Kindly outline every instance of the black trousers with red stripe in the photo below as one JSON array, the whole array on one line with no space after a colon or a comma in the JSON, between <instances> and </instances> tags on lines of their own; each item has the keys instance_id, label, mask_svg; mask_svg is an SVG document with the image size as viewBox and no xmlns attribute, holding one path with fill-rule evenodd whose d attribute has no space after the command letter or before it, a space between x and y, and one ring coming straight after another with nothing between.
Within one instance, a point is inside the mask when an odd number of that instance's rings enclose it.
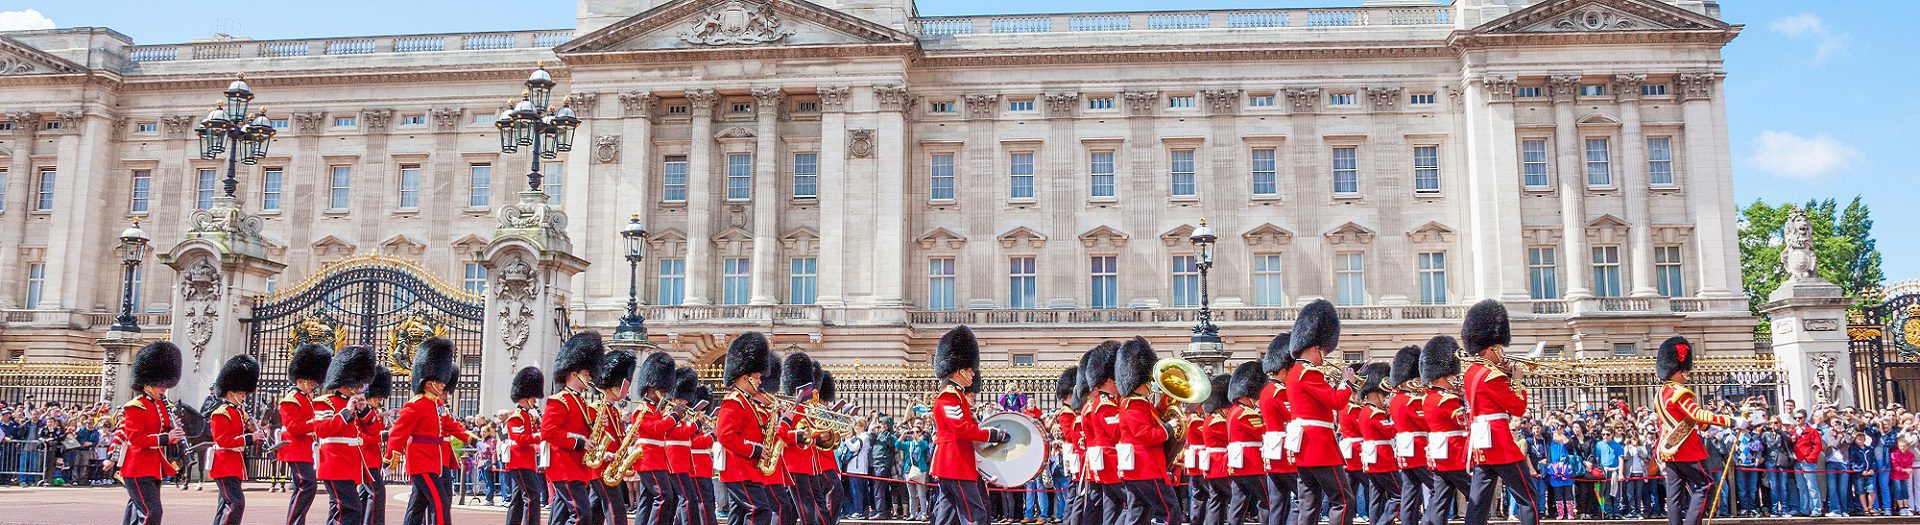
<instances>
[{"instance_id":1,"label":"black trousers with red stripe","mask_svg":"<svg viewBox=\"0 0 1920 525\"><path fill-rule=\"evenodd\" d=\"M1265 476L1261 474L1233 476L1226 479L1230 485L1228 504L1226 514L1228 523L1237 525L1246 521L1250 518L1257 522L1264 518L1260 513L1265 505L1266 488L1263 483Z\"/></svg>"},{"instance_id":2,"label":"black trousers with red stripe","mask_svg":"<svg viewBox=\"0 0 1920 525\"><path fill-rule=\"evenodd\" d=\"M838 525L840 520L840 510L846 499L846 490L843 490L841 474L836 470L820 473L816 478L816 491L821 495L823 522L827 525Z\"/></svg>"},{"instance_id":3,"label":"black trousers with red stripe","mask_svg":"<svg viewBox=\"0 0 1920 525\"><path fill-rule=\"evenodd\" d=\"M1178 500L1169 484L1162 480L1128 480L1120 483L1126 495L1126 502L1117 525L1150 525L1156 518L1166 525L1178 525L1179 521L1175 513L1178 504Z\"/></svg>"},{"instance_id":4,"label":"black trousers with red stripe","mask_svg":"<svg viewBox=\"0 0 1920 525\"><path fill-rule=\"evenodd\" d=\"M586 481L555 481L550 484L552 490L550 525L576 525L592 523L592 510L589 503L590 490Z\"/></svg>"},{"instance_id":5,"label":"black trousers with red stripe","mask_svg":"<svg viewBox=\"0 0 1920 525\"><path fill-rule=\"evenodd\" d=\"M1299 510L1293 501L1298 492L1299 481L1297 473L1282 473L1270 472L1265 475L1266 507L1259 521L1261 525L1290 525L1293 519L1293 514Z\"/></svg>"},{"instance_id":6,"label":"black trousers with red stripe","mask_svg":"<svg viewBox=\"0 0 1920 525\"><path fill-rule=\"evenodd\" d=\"M823 525L825 517L823 510L827 502L826 493L820 489L820 476L808 474L792 474L794 500L798 507L800 525Z\"/></svg>"},{"instance_id":7,"label":"black trousers with red stripe","mask_svg":"<svg viewBox=\"0 0 1920 525\"><path fill-rule=\"evenodd\" d=\"M291 462L287 464L291 485L290 501L288 508L288 525L305 525L308 512L317 493L318 484L315 466L313 462Z\"/></svg>"},{"instance_id":8,"label":"black trousers with red stripe","mask_svg":"<svg viewBox=\"0 0 1920 525\"><path fill-rule=\"evenodd\" d=\"M1401 493L1401 486L1396 472L1375 472L1360 474L1367 482L1371 489L1368 504L1368 512L1369 522L1373 525L1386 525L1394 523L1398 505L1397 501Z\"/></svg>"},{"instance_id":9,"label":"black trousers with red stripe","mask_svg":"<svg viewBox=\"0 0 1920 525\"><path fill-rule=\"evenodd\" d=\"M586 482L590 488L589 500L594 512L595 520L590 523L609 525L629 525L626 511L628 507L627 492L624 483L610 487L598 479Z\"/></svg>"},{"instance_id":10,"label":"black trousers with red stripe","mask_svg":"<svg viewBox=\"0 0 1920 525\"><path fill-rule=\"evenodd\" d=\"M1468 525L1485 525L1489 520L1493 507L1502 501L1496 493L1496 487L1504 484L1506 493L1520 502L1513 518L1522 525L1538 525L1539 521L1535 497L1523 461L1496 465L1475 465L1469 484L1469 505L1465 520Z\"/></svg>"},{"instance_id":11,"label":"black trousers with red stripe","mask_svg":"<svg viewBox=\"0 0 1920 525\"><path fill-rule=\"evenodd\" d=\"M668 480L666 471L660 470L635 472L639 480L639 490L634 502L635 511L633 521L634 525L669 525L673 523L674 507L678 502L674 495L678 488ZM622 513L625 507L620 507Z\"/></svg>"},{"instance_id":12,"label":"black trousers with red stripe","mask_svg":"<svg viewBox=\"0 0 1920 525\"><path fill-rule=\"evenodd\" d=\"M163 514L159 495L160 482L158 477L123 478L123 483L129 497L122 525L137 525L160 524Z\"/></svg>"},{"instance_id":13,"label":"black trousers with red stripe","mask_svg":"<svg viewBox=\"0 0 1920 525\"><path fill-rule=\"evenodd\" d=\"M767 486L756 482L743 481L739 482L722 483L728 495L728 506L727 525L740 525L744 523L752 525L770 525L775 504Z\"/></svg>"},{"instance_id":14,"label":"black trousers with red stripe","mask_svg":"<svg viewBox=\"0 0 1920 525\"><path fill-rule=\"evenodd\" d=\"M353 480L324 480L329 492L329 508L327 525L360 525L364 520L364 509L359 494L361 484Z\"/></svg>"},{"instance_id":15,"label":"black trousers with red stripe","mask_svg":"<svg viewBox=\"0 0 1920 525\"><path fill-rule=\"evenodd\" d=\"M534 469L516 469L506 471L515 481L515 489L509 501L507 525L538 525L541 502L541 492L545 487L538 480Z\"/></svg>"},{"instance_id":16,"label":"black trousers with red stripe","mask_svg":"<svg viewBox=\"0 0 1920 525\"><path fill-rule=\"evenodd\" d=\"M941 497L933 508L932 525L985 525L991 522L991 517L988 513L984 484L979 479L967 480L941 478L936 485Z\"/></svg>"},{"instance_id":17,"label":"black trousers with red stripe","mask_svg":"<svg viewBox=\"0 0 1920 525\"><path fill-rule=\"evenodd\" d=\"M1420 525L1446 525L1455 507L1455 499L1458 494L1469 493L1470 481L1467 470L1440 471L1429 470L1432 480L1428 491L1426 503ZM1408 523L1402 525L1415 525Z\"/></svg>"},{"instance_id":18,"label":"black trousers with red stripe","mask_svg":"<svg viewBox=\"0 0 1920 525\"><path fill-rule=\"evenodd\" d=\"M360 495L364 512L364 525L385 525L385 507L386 495L384 479L380 468L367 468L367 478L370 482L362 486Z\"/></svg>"},{"instance_id":19,"label":"black trousers with red stripe","mask_svg":"<svg viewBox=\"0 0 1920 525\"><path fill-rule=\"evenodd\" d=\"M434 473L409 475L411 490L404 520L404 525L448 525L448 516L441 510L450 495L441 491L441 482L442 474Z\"/></svg>"},{"instance_id":20,"label":"black trousers with red stripe","mask_svg":"<svg viewBox=\"0 0 1920 525\"><path fill-rule=\"evenodd\" d=\"M1714 481L1705 470L1702 461L1666 462L1663 471L1669 525L1699 525L1704 517L1709 500L1707 493Z\"/></svg>"},{"instance_id":21,"label":"black trousers with red stripe","mask_svg":"<svg viewBox=\"0 0 1920 525\"><path fill-rule=\"evenodd\" d=\"M223 477L214 480L218 491L218 503L213 521L213 525L239 525L244 514L245 506L245 499L241 486L241 477Z\"/></svg>"},{"instance_id":22,"label":"black trousers with red stripe","mask_svg":"<svg viewBox=\"0 0 1920 525\"><path fill-rule=\"evenodd\" d=\"M775 514L775 525L797 525L799 518L799 508L791 485L776 484L768 486L769 493L773 496L776 505Z\"/></svg>"},{"instance_id":23,"label":"black trousers with red stripe","mask_svg":"<svg viewBox=\"0 0 1920 525\"><path fill-rule=\"evenodd\" d=\"M1396 474L1400 483L1400 502L1396 512L1401 525L1418 525L1422 520L1422 511L1425 506L1426 495L1428 488L1432 482L1432 477L1428 469L1424 467L1400 469Z\"/></svg>"},{"instance_id":24,"label":"black trousers with red stripe","mask_svg":"<svg viewBox=\"0 0 1920 525\"><path fill-rule=\"evenodd\" d=\"M1345 470L1340 466L1298 467L1298 481L1300 497L1293 515L1292 525L1314 525L1320 522L1322 505L1326 505L1330 525L1348 525L1352 523L1354 499L1349 489Z\"/></svg>"}]
</instances>

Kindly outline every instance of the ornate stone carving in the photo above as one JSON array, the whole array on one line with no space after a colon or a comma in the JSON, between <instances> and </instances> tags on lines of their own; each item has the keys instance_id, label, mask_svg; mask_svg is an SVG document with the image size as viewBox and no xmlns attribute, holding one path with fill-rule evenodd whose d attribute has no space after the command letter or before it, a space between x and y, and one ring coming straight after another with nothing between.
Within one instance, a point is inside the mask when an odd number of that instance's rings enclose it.
<instances>
[{"instance_id":1,"label":"ornate stone carving","mask_svg":"<svg viewBox=\"0 0 1920 525\"><path fill-rule=\"evenodd\" d=\"M648 91L630 91L618 94L618 97L626 117L636 117L646 119L651 119L659 104L659 98Z\"/></svg>"},{"instance_id":2,"label":"ornate stone carving","mask_svg":"<svg viewBox=\"0 0 1920 525\"><path fill-rule=\"evenodd\" d=\"M1076 92L1060 93L1046 94L1044 97L1050 116L1061 117L1071 117L1082 95Z\"/></svg>"},{"instance_id":3,"label":"ornate stone carving","mask_svg":"<svg viewBox=\"0 0 1920 525\"><path fill-rule=\"evenodd\" d=\"M764 88L755 88L750 92L755 99L755 106L756 112L766 115L778 115L783 101L786 95L782 89L777 87L768 87Z\"/></svg>"},{"instance_id":4,"label":"ornate stone carving","mask_svg":"<svg viewBox=\"0 0 1920 525\"><path fill-rule=\"evenodd\" d=\"M871 129L848 129L847 152L849 158L870 158L874 155L875 142L874 144L875 130Z\"/></svg>"},{"instance_id":5,"label":"ornate stone carving","mask_svg":"<svg viewBox=\"0 0 1920 525\"><path fill-rule=\"evenodd\" d=\"M1513 102L1517 80L1511 77L1499 76L1487 76L1482 81L1490 102Z\"/></svg>"},{"instance_id":6,"label":"ornate stone carving","mask_svg":"<svg viewBox=\"0 0 1920 525\"><path fill-rule=\"evenodd\" d=\"M908 88L902 85L879 85L873 87L879 109L883 111L901 111L911 106L913 98Z\"/></svg>"},{"instance_id":7,"label":"ornate stone carving","mask_svg":"<svg viewBox=\"0 0 1920 525\"><path fill-rule=\"evenodd\" d=\"M1803 319L1803 326L1806 331L1838 331L1839 319Z\"/></svg>"},{"instance_id":8,"label":"ornate stone carving","mask_svg":"<svg viewBox=\"0 0 1920 525\"><path fill-rule=\"evenodd\" d=\"M1641 90L1646 81L1646 75L1640 74L1621 73L1613 76L1610 87L1613 91L1618 102L1638 101L1641 95Z\"/></svg>"},{"instance_id":9,"label":"ornate stone carving","mask_svg":"<svg viewBox=\"0 0 1920 525\"><path fill-rule=\"evenodd\" d=\"M1569 74L1565 75L1554 75L1549 78L1547 86L1551 100L1556 103L1573 101L1577 95L1581 79L1579 75Z\"/></svg>"},{"instance_id":10,"label":"ornate stone carving","mask_svg":"<svg viewBox=\"0 0 1920 525\"><path fill-rule=\"evenodd\" d=\"M820 99L822 111L844 111L847 98L850 88L847 86L821 86L816 89L816 93Z\"/></svg>"},{"instance_id":11,"label":"ornate stone carving","mask_svg":"<svg viewBox=\"0 0 1920 525\"><path fill-rule=\"evenodd\" d=\"M499 270L494 287L501 322L500 337L507 350L510 361L515 361L531 335L531 322L534 316L533 304L539 284L533 268L521 255L515 255Z\"/></svg>"},{"instance_id":12,"label":"ornate stone carving","mask_svg":"<svg viewBox=\"0 0 1920 525\"><path fill-rule=\"evenodd\" d=\"M362 119L367 130L372 131L383 131L387 130L393 114L392 110L381 109L379 110L363 110Z\"/></svg>"},{"instance_id":13,"label":"ornate stone carving","mask_svg":"<svg viewBox=\"0 0 1920 525\"><path fill-rule=\"evenodd\" d=\"M1126 91L1123 95L1130 112L1136 115L1150 115L1157 106L1159 95L1158 91Z\"/></svg>"},{"instance_id":14,"label":"ornate stone carving","mask_svg":"<svg viewBox=\"0 0 1920 525\"><path fill-rule=\"evenodd\" d=\"M1837 359L1835 355L1830 353L1813 356L1814 380L1811 388L1816 398L1814 404L1815 406L1832 403L1839 398L1841 387L1837 378Z\"/></svg>"},{"instance_id":15,"label":"ornate stone carving","mask_svg":"<svg viewBox=\"0 0 1920 525\"><path fill-rule=\"evenodd\" d=\"M184 314L188 319L186 336L185 340L192 352L196 372L200 369L200 359L211 340L216 322L220 314L218 303L223 288L221 272L205 257L194 260L180 276L180 285Z\"/></svg>"},{"instance_id":16,"label":"ornate stone carving","mask_svg":"<svg viewBox=\"0 0 1920 525\"><path fill-rule=\"evenodd\" d=\"M728 45L750 45L777 42L794 33L794 29L785 25L783 21L768 4L747 0L732 0L707 8L705 15L694 21L679 37L690 43L715 46Z\"/></svg>"},{"instance_id":17,"label":"ornate stone carving","mask_svg":"<svg viewBox=\"0 0 1920 525\"><path fill-rule=\"evenodd\" d=\"M1286 98L1293 113L1315 113L1320 103L1321 90L1317 88L1289 88L1285 90Z\"/></svg>"},{"instance_id":18,"label":"ornate stone carving","mask_svg":"<svg viewBox=\"0 0 1920 525\"><path fill-rule=\"evenodd\" d=\"M126 129L131 124L131 119L126 117L112 117L110 121L113 128L111 133L115 138L124 136Z\"/></svg>"},{"instance_id":19,"label":"ornate stone carving","mask_svg":"<svg viewBox=\"0 0 1920 525\"><path fill-rule=\"evenodd\" d=\"M620 135L602 135L594 138L593 157L594 162L604 164L617 163L619 159L620 147Z\"/></svg>"},{"instance_id":20,"label":"ornate stone carving","mask_svg":"<svg viewBox=\"0 0 1920 525\"><path fill-rule=\"evenodd\" d=\"M9 112L6 117L15 124L14 129L15 133L30 134L37 128L41 119L40 115L36 113L28 111Z\"/></svg>"},{"instance_id":21,"label":"ornate stone carving","mask_svg":"<svg viewBox=\"0 0 1920 525\"><path fill-rule=\"evenodd\" d=\"M56 112L55 117L59 124L61 130L70 133L78 133L86 115L81 111L73 110Z\"/></svg>"},{"instance_id":22,"label":"ornate stone carving","mask_svg":"<svg viewBox=\"0 0 1920 525\"><path fill-rule=\"evenodd\" d=\"M1677 83L1679 87L1679 97L1681 101L1700 100L1708 100L1712 98L1715 83L1719 77L1718 73L1708 72L1695 72L1678 74Z\"/></svg>"},{"instance_id":23,"label":"ornate stone carving","mask_svg":"<svg viewBox=\"0 0 1920 525\"><path fill-rule=\"evenodd\" d=\"M555 209L546 202L547 197L544 192L522 192L520 201L501 207L496 214L499 228L506 229L517 229L540 230L547 238L570 245L570 238L566 232L567 218L565 212Z\"/></svg>"},{"instance_id":24,"label":"ornate stone carving","mask_svg":"<svg viewBox=\"0 0 1920 525\"><path fill-rule=\"evenodd\" d=\"M194 211L190 216L188 233L226 235L231 241L250 242L260 240L263 223L262 219L241 209L236 199L222 195L214 198L213 207L207 209Z\"/></svg>"},{"instance_id":25,"label":"ornate stone carving","mask_svg":"<svg viewBox=\"0 0 1920 525\"><path fill-rule=\"evenodd\" d=\"M691 115L701 117L710 117L713 108L720 98L712 89L693 89L686 91L685 96L689 103Z\"/></svg>"},{"instance_id":26,"label":"ornate stone carving","mask_svg":"<svg viewBox=\"0 0 1920 525\"><path fill-rule=\"evenodd\" d=\"M455 131L459 126L463 112L460 108L437 108L430 111L430 115L433 121L435 130L440 131Z\"/></svg>"},{"instance_id":27,"label":"ornate stone carving","mask_svg":"<svg viewBox=\"0 0 1920 525\"><path fill-rule=\"evenodd\" d=\"M1240 98L1241 90L1235 89L1216 89L1214 90L1203 90L1199 93L1205 100L1210 111L1214 114L1233 114L1237 109Z\"/></svg>"},{"instance_id":28,"label":"ornate stone carving","mask_svg":"<svg viewBox=\"0 0 1920 525\"><path fill-rule=\"evenodd\" d=\"M577 116L581 118L591 118L599 107L598 98L600 93L590 92L571 93L565 100L570 99L573 108Z\"/></svg>"},{"instance_id":29,"label":"ornate stone carving","mask_svg":"<svg viewBox=\"0 0 1920 525\"><path fill-rule=\"evenodd\" d=\"M1375 111L1392 111L1398 108L1402 96L1403 88L1399 87L1382 87L1380 88L1366 88L1365 92Z\"/></svg>"},{"instance_id":30,"label":"ornate stone carving","mask_svg":"<svg viewBox=\"0 0 1920 525\"><path fill-rule=\"evenodd\" d=\"M299 133L318 133L325 125L326 112L322 111L316 111L314 112L296 112L292 114L293 121L296 129Z\"/></svg>"},{"instance_id":31,"label":"ornate stone carving","mask_svg":"<svg viewBox=\"0 0 1920 525\"><path fill-rule=\"evenodd\" d=\"M1639 21L1624 16L1620 13L1612 10L1594 7L1570 12L1552 22L1552 28L1561 31L1595 31L1651 29Z\"/></svg>"},{"instance_id":32,"label":"ornate stone carving","mask_svg":"<svg viewBox=\"0 0 1920 525\"><path fill-rule=\"evenodd\" d=\"M8 54L0 54L0 76L33 74L39 72L39 68L34 62L29 60L24 57Z\"/></svg>"},{"instance_id":33,"label":"ornate stone carving","mask_svg":"<svg viewBox=\"0 0 1920 525\"><path fill-rule=\"evenodd\" d=\"M1796 208L1791 211L1788 219L1783 225L1785 245L1780 256L1782 267L1789 280L1818 279L1816 257L1813 246L1811 226L1803 210Z\"/></svg>"},{"instance_id":34,"label":"ornate stone carving","mask_svg":"<svg viewBox=\"0 0 1920 525\"><path fill-rule=\"evenodd\" d=\"M1001 95L994 93L975 93L964 95L963 99L967 110L968 118L977 119L992 118L996 113Z\"/></svg>"},{"instance_id":35,"label":"ornate stone carving","mask_svg":"<svg viewBox=\"0 0 1920 525\"><path fill-rule=\"evenodd\" d=\"M190 133L195 124L193 116L187 115L165 115L160 117L159 122L165 137L174 138L185 136Z\"/></svg>"}]
</instances>

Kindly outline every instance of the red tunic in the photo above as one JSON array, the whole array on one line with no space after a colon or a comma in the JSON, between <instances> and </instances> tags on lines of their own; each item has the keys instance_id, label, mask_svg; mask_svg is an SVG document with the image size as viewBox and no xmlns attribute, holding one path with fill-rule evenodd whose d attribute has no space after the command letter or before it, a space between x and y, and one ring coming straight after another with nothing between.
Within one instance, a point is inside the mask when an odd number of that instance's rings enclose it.
<instances>
[{"instance_id":1,"label":"red tunic","mask_svg":"<svg viewBox=\"0 0 1920 525\"><path fill-rule=\"evenodd\" d=\"M384 442L382 435L387 426L383 410L373 410L359 421L359 426L362 443L361 450L363 462L363 468L372 469L382 468L384 459L383 448Z\"/></svg>"},{"instance_id":2,"label":"red tunic","mask_svg":"<svg viewBox=\"0 0 1920 525\"><path fill-rule=\"evenodd\" d=\"M1122 399L1118 410L1120 421L1118 429L1117 460L1122 481L1165 480L1169 471L1164 445L1169 436L1152 402L1142 396L1130 395ZM1128 455L1133 456L1129 462Z\"/></svg>"},{"instance_id":3,"label":"red tunic","mask_svg":"<svg viewBox=\"0 0 1920 525\"><path fill-rule=\"evenodd\" d=\"M1069 471L1068 475L1075 480L1083 479L1083 473L1079 470L1084 455L1080 441L1080 431L1077 425L1077 415L1073 408L1069 406L1061 409L1055 416L1055 424L1061 437L1063 458Z\"/></svg>"},{"instance_id":4,"label":"red tunic","mask_svg":"<svg viewBox=\"0 0 1920 525\"><path fill-rule=\"evenodd\" d=\"M277 450L276 457L279 461L289 463L314 463L313 445L315 438L313 428L314 407L309 395L297 389L292 389L278 403L283 436L285 444Z\"/></svg>"},{"instance_id":5,"label":"red tunic","mask_svg":"<svg viewBox=\"0 0 1920 525\"><path fill-rule=\"evenodd\" d=\"M788 417L778 425L777 439L784 444L781 460L774 463L774 471L763 476L761 482L770 485L791 485L787 463L789 458L799 455L802 450L802 446L796 438L794 422L797 420L792 417Z\"/></svg>"},{"instance_id":6,"label":"red tunic","mask_svg":"<svg viewBox=\"0 0 1920 525\"><path fill-rule=\"evenodd\" d=\"M1467 404L1473 418L1470 423L1469 445L1473 452L1475 464L1490 465L1501 465L1527 460L1526 456L1515 440L1510 429L1510 418L1525 415L1527 399L1524 393L1516 393L1510 383L1510 377L1505 373L1481 363L1476 363L1469 368L1465 375Z\"/></svg>"},{"instance_id":7,"label":"red tunic","mask_svg":"<svg viewBox=\"0 0 1920 525\"><path fill-rule=\"evenodd\" d=\"M710 433L698 433L691 440L691 462L692 476L709 479L714 477L715 467L713 459L715 452L715 439Z\"/></svg>"},{"instance_id":8,"label":"red tunic","mask_svg":"<svg viewBox=\"0 0 1920 525\"><path fill-rule=\"evenodd\" d=\"M1344 462L1344 469L1350 472L1360 472L1365 470L1360 453L1361 447L1365 439L1362 435L1360 423L1364 409L1361 405L1350 402L1341 414L1340 433L1340 449Z\"/></svg>"},{"instance_id":9,"label":"red tunic","mask_svg":"<svg viewBox=\"0 0 1920 525\"><path fill-rule=\"evenodd\" d=\"M673 420L664 416L647 403L641 403L630 421L638 421L638 435L635 439L641 448L641 457L634 471L639 472L651 472L666 471L668 466L666 447L669 431L677 425Z\"/></svg>"},{"instance_id":10,"label":"red tunic","mask_svg":"<svg viewBox=\"0 0 1920 525\"><path fill-rule=\"evenodd\" d=\"M1257 407L1237 403L1227 409L1227 429L1225 457L1230 476L1240 476L1259 475L1266 473L1268 465L1261 459L1261 441L1266 432L1266 426L1260 412Z\"/></svg>"},{"instance_id":11,"label":"red tunic","mask_svg":"<svg viewBox=\"0 0 1920 525\"><path fill-rule=\"evenodd\" d=\"M172 415L167 412L165 403L153 397L141 395L123 405L122 421L116 431L121 435L125 445L124 457L121 461L121 474L123 478L153 477L157 478L174 475L178 469L164 457L164 447L170 441L166 435L173 428Z\"/></svg>"},{"instance_id":12,"label":"red tunic","mask_svg":"<svg viewBox=\"0 0 1920 525\"><path fill-rule=\"evenodd\" d=\"M594 479L582 463L583 452L589 447L588 435L591 423L588 405L578 394L568 388L547 398L540 422L540 439L549 446L550 463L545 472L548 481L555 482L587 481Z\"/></svg>"},{"instance_id":13,"label":"red tunic","mask_svg":"<svg viewBox=\"0 0 1920 525\"><path fill-rule=\"evenodd\" d=\"M1315 467L1342 466L1344 462L1335 433L1337 412L1347 404L1350 392L1343 386L1339 388L1332 387L1321 372L1303 361L1294 364L1287 374L1288 409L1294 418L1290 423L1288 440L1291 449L1297 450L1294 457L1298 467Z\"/></svg>"},{"instance_id":14,"label":"red tunic","mask_svg":"<svg viewBox=\"0 0 1920 525\"><path fill-rule=\"evenodd\" d=\"M1181 471L1177 473L1184 476L1198 476L1205 477L1208 469L1212 464L1209 459L1201 459L1208 454L1210 447L1221 446L1212 444L1206 432L1208 418L1203 414L1183 415L1185 428L1186 446L1180 459Z\"/></svg>"},{"instance_id":15,"label":"red tunic","mask_svg":"<svg viewBox=\"0 0 1920 525\"><path fill-rule=\"evenodd\" d=\"M1423 407L1424 394L1418 396L1402 391L1397 391L1389 402L1389 414L1396 433L1394 437L1394 449L1396 461L1401 468L1426 468L1428 464L1426 453L1427 423L1424 416Z\"/></svg>"},{"instance_id":16,"label":"red tunic","mask_svg":"<svg viewBox=\"0 0 1920 525\"><path fill-rule=\"evenodd\" d=\"M665 448L667 459L667 472L677 474L686 474L692 471L692 459L691 440L696 432L690 420L689 422L674 425L667 434L667 444Z\"/></svg>"},{"instance_id":17,"label":"red tunic","mask_svg":"<svg viewBox=\"0 0 1920 525\"><path fill-rule=\"evenodd\" d=\"M969 397L956 386L948 385L936 397L932 412L935 422L935 445L930 474L933 478L972 481L979 479L974 451L974 443L989 440L989 431L979 426L973 416Z\"/></svg>"},{"instance_id":18,"label":"red tunic","mask_svg":"<svg viewBox=\"0 0 1920 525\"><path fill-rule=\"evenodd\" d=\"M403 470L406 475L440 473L446 460L441 446L446 440L438 415L438 403L430 396L416 395L402 406L392 424L387 441L387 449L404 456Z\"/></svg>"},{"instance_id":19,"label":"red tunic","mask_svg":"<svg viewBox=\"0 0 1920 525\"><path fill-rule=\"evenodd\" d=\"M360 422L352 413L349 399L336 393L329 393L315 400L316 414L321 418L312 425L319 447L316 459L316 472L318 480L364 482L366 475L360 449L362 444L359 430Z\"/></svg>"},{"instance_id":20,"label":"red tunic","mask_svg":"<svg viewBox=\"0 0 1920 525\"><path fill-rule=\"evenodd\" d=\"M538 451L539 438L536 432L538 427L533 423L534 414L530 409L516 407L505 421L507 460L504 468L511 470L530 470L536 468Z\"/></svg>"},{"instance_id":21,"label":"red tunic","mask_svg":"<svg viewBox=\"0 0 1920 525\"><path fill-rule=\"evenodd\" d=\"M1467 410L1461 398L1445 391L1433 390L1424 399L1423 415L1427 424L1429 444L1425 452L1429 461L1429 467L1436 471L1449 472L1465 470L1468 463L1466 421Z\"/></svg>"},{"instance_id":22,"label":"red tunic","mask_svg":"<svg viewBox=\"0 0 1920 525\"><path fill-rule=\"evenodd\" d=\"M1293 458L1293 454L1285 449L1284 444L1287 425L1292 418L1288 403L1288 394L1283 384L1270 380L1261 393L1258 403L1259 416L1265 422L1260 439L1262 445L1260 458L1265 460L1266 472L1291 474L1297 471Z\"/></svg>"},{"instance_id":23,"label":"red tunic","mask_svg":"<svg viewBox=\"0 0 1920 525\"><path fill-rule=\"evenodd\" d=\"M764 425L770 415L740 391L735 390L725 395L715 414L716 439L720 454L714 461L721 483L747 482L762 482L763 476L755 467L755 458L762 447L760 441L764 435Z\"/></svg>"},{"instance_id":24,"label":"red tunic","mask_svg":"<svg viewBox=\"0 0 1920 525\"><path fill-rule=\"evenodd\" d=\"M1369 473L1389 473L1400 469L1399 464L1394 457L1393 442L1397 433L1394 422L1390 421L1388 410L1369 403L1361 412L1359 432L1364 439L1360 454L1365 471Z\"/></svg>"},{"instance_id":25,"label":"red tunic","mask_svg":"<svg viewBox=\"0 0 1920 525\"><path fill-rule=\"evenodd\" d=\"M1117 466L1115 447L1117 440L1119 422L1118 405L1109 394L1102 392L1095 395L1090 412L1091 417L1082 420L1083 430L1083 438L1087 450L1085 462L1092 471L1094 482L1107 484L1118 483L1120 478Z\"/></svg>"},{"instance_id":26,"label":"red tunic","mask_svg":"<svg viewBox=\"0 0 1920 525\"><path fill-rule=\"evenodd\" d=\"M791 475L811 475L815 473L815 460L817 456L813 452L813 448L810 439L804 442L796 440L789 445L782 457L782 469ZM796 408L794 418L800 421L811 405L801 405ZM782 428L792 428L789 424ZM791 431L784 435L792 436Z\"/></svg>"},{"instance_id":27,"label":"red tunic","mask_svg":"<svg viewBox=\"0 0 1920 525\"><path fill-rule=\"evenodd\" d=\"M1699 431L1708 426L1726 426L1730 424L1729 417L1709 412L1701 408L1695 394L1683 384L1668 381L1662 386L1661 395L1663 402L1661 412L1661 442L1665 443L1668 435L1680 421L1691 421L1695 423L1694 428L1686 430L1686 435L1678 448L1667 457L1668 451L1662 450L1662 461L1673 462L1692 462L1706 460L1706 452Z\"/></svg>"},{"instance_id":28,"label":"red tunic","mask_svg":"<svg viewBox=\"0 0 1920 525\"><path fill-rule=\"evenodd\" d=\"M459 468L458 457L454 452L451 442L456 439L463 443L472 444L478 440L457 420L450 415L451 411L444 405L440 405L441 410L439 414L442 434L447 438L441 442L442 468L455 469Z\"/></svg>"},{"instance_id":29,"label":"red tunic","mask_svg":"<svg viewBox=\"0 0 1920 525\"><path fill-rule=\"evenodd\" d=\"M244 449L249 439L246 429L247 414L234 405L224 401L221 406L215 410L209 419L209 431L214 447L208 476L215 479L226 478L245 478Z\"/></svg>"},{"instance_id":30,"label":"red tunic","mask_svg":"<svg viewBox=\"0 0 1920 525\"><path fill-rule=\"evenodd\" d=\"M1229 425L1223 413L1217 413L1207 420L1204 433L1207 438L1207 461L1204 475L1205 479L1218 479L1228 477L1230 473L1226 453L1228 443Z\"/></svg>"}]
</instances>

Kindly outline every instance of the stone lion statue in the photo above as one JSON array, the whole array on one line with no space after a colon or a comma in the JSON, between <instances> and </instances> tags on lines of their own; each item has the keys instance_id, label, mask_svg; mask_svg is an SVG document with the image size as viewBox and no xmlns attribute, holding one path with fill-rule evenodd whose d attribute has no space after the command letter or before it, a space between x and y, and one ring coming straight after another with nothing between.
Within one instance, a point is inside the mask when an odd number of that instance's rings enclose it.
<instances>
[{"instance_id":1,"label":"stone lion statue","mask_svg":"<svg viewBox=\"0 0 1920 525\"><path fill-rule=\"evenodd\" d=\"M1789 279L1817 278L1817 267L1813 244L1811 225L1802 209L1793 209L1783 226L1785 242L1785 247L1780 256L1782 266Z\"/></svg>"}]
</instances>

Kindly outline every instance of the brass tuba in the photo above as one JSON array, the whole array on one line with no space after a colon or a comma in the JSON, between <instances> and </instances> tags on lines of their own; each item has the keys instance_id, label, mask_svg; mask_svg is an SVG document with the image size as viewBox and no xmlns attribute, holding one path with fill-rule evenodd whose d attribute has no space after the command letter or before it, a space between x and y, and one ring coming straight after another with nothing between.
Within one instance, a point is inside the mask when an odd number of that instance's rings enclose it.
<instances>
[{"instance_id":1,"label":"brass tuba","mask_svg":"<svg viewBox=\"0 0 1920 525\"><path fill-rule=\"evenodd\" d=\"M1212 382L1201 368L1187 360L1172 357L1157 360L1152 368L1153 388L1164 395L1165 399L1188 404L1199 403L1208 398L1211 393ZM1168 427L1168 437L1163 447L1167 457L1172 458L1172 465L1178 467L1184 459L1179 452L1185 448L1187 426L1183 413L1177 404L1169 404L1158 414L1162 424Z\"/></svg>"}]
</instances>

